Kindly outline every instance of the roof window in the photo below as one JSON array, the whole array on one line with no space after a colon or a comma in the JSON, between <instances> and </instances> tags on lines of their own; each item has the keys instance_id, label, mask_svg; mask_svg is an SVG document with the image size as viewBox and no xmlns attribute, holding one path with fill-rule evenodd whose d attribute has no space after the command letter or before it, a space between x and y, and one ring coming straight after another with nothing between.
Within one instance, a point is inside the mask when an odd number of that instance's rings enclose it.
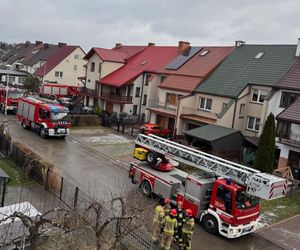
<instances>
[{"instance_id":1,"label":"roof window","mask_svg":"<svg viewBox=\"0 0 300 250\"><path fill-rule=\"evenodd\" d=\"M254 58L256 59L260 59L264 54L264 52L259 52Z\"/></svg>"},{"instance_id":2,"label":"roof window","mask_svg":"<svg viewBox=\"0 0 300 250\"><path fill-rule=\"evenodd\" d=\"M208 50L204 50L200 55L200 56L204 56L208 54L210 52Z\"/></svg>"}]
</instances>

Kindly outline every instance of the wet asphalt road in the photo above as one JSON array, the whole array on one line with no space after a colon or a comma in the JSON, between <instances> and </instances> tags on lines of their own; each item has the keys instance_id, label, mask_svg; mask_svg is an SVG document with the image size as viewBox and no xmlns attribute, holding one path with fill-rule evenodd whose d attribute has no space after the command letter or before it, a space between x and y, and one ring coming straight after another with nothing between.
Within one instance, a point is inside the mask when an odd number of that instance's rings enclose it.
<instances>
[{"instance_id":1,"label":"wet asphalt road","mask_svg":"<svg viewBox=\"0 0 300 250\"><path fill-rule=\"evenodd\" d=\"M14 139L26 145L45 159L52 163L61 171L61 175L65 177L83 190L98 198L108 198L110 192L116 192L120 189L130 192L132 190L136 190L137 187L131 184L128 180L127 170L115 162L91 149L83 146L80 141L72 140L72 138L66 139L51 138L46 140L39 137L38 134L31 131L24 130L15 120L9 123L9 133ZM237 249L254 250L255 249L273 250L282 249L271 242L255 234L245 236L237 239L231 240L219 236L207 234L198 224L195 230L192 245L194 249L228 249L232 250ZM8 117L13 120L13 115Z\"/></svg>"}]
</instances>

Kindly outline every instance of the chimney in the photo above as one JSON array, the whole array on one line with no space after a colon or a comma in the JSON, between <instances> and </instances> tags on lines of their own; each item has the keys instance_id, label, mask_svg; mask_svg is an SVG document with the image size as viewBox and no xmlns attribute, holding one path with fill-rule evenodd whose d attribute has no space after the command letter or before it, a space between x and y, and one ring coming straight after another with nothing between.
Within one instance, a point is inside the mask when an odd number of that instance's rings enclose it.
<instances>
[{"instance_id":1,"label":"chimney","mask_svg":"<svg viewBox=\"0 0 300 250\"><path fill-rule=\"evenodd\" d=\"M178 48L178 52L181 53L185 51L186 49L190 47L190 43L185 41L179 41Z\"/></svg>"},{"instance_id":2,"label":"chimney","mask_svg":"<svg viewBox=\"0 0 300 250\"><path fill-rule=\"evenodd\" d=\"M30 41L26 41L25 43L25 47L27 47L31 44Z\"/></svg>"},{"instance_id":3,"label":"chimney","mask_svg":"<svg viewBox=\"0 0 300 250\"><path fill-rule=\"evenodd\" d=\"M155 43L150 42L149 41L148 46L155 46Z\"/></svg>"},{"instance_id":4,"label":"chimney","mask_svg":"<svg viewBox=\"0 0 300 250\"><path fill-rule=\"evenodd\" d=\"M49 44L48 43L44 43L44 47L43 45L44 49L45 49L49 48Z\"/></svg>"},{"instance_id":5,"label":"chimney","mask_svg":"<svg viewBox=\"0 0 300 250\"><path fill-rule=\"evenodd\" d=\"M68 44L60 42L58 44L58 48L59 46L60 48Z\"/></svg>"},{"instance_id":6,"label":"chimney","mask_svg":"<svg viewBox=\"0 0 300 250\"><path fill-rule=\"evenodd\" d=\"M298 38L298 42L295 56L298 57L300 56L300 38Z\"/></svg>"},{"instance_id":7,"label":"chimney","mask_svg":"<svg viewBox=\"0 0 300 250\"><path fill-rule=\"evenodd\" d=\"M116 43L115 46L115 48L121 48L122 47L122 43Z\"/></svg>"},{"instance_id":8,"label":"chimney","mask_svg":"<svg viewBox=\"0 0 300 250\"><path fill-rule=\"evenodd\" d=\"M36 47L38 45L40 45L44 43L41 41L36 41L35 43Z\"/></svg>"},{"instance_id":9,"label":"chimney","mask_svg":"<svg viewBox=\"0 0 300 250\"><path fill-rule=\"evenodd\" d=\"M245 41L240 40L236 40L238 41L235 41L235 47L239 47L245 44Z\"/></svg>"}]
</instances>

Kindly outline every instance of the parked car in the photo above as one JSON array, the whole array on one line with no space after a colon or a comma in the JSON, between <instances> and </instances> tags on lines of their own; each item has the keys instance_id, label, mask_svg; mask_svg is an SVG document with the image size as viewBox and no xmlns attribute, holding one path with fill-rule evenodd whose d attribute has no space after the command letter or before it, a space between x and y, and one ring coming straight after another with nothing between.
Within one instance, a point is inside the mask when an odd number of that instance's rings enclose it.
<instances>
[{"instance_id":1,"label":"parked car","mask_svg":"<svg viewBox=\"0 0 300 250\"><path fill-rule=\"evenodd\" d=\"M140 128L142 133L147 135L152 134L163 137L171 137L172 134L170 130L168 129L166 129L161 126L157 124L153 124L149 123L147 124L145 124Z\"/></svg>"},{"instance_id":2,"label":"parked car","mask_svg":"<svg viewBox=\"0 0 300 250\"><path fill-rule=\"evenodd\" d=\"M82 112L88 114L93 114L94 112L94 107L90 106L85 106L82 108Z\"/></svg>"},{"instance_id":3,"label":"parked car","mask_svg":"<svg viewBox=\"0 0 300 250\"><path fill-rule=\"evenodd\" d=\"M58 98L57 101L62 105L66 107L70 107L72 104L72 99L70 98L64 97L60 97L62 98Z\"/></svg>"}]
</instances>

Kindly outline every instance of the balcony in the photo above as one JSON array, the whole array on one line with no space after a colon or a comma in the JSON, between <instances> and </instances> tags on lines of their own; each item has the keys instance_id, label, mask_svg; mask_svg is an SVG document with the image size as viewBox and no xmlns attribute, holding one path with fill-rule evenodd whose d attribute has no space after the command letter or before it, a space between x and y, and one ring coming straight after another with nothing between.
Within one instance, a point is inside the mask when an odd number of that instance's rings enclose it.
<instances>
[{"instance_id":1,"label":"balcony","mask_svg":"<svg viewBox=\"0 0 300 250\"><path fill-rule=\"evenodd\" d=\"M101 94L100 98L104 100L105 100L116 103L132 103L132 96L127 96L115 94L107 93L101 93Z\"/></svg>"},{"instance_id":2,"label":"balcony","mask_svg":"<svg viewBox=\"0 0 300 250\"><path fill-rule=\"evenodd\" d=\"M169 115L171 117L175 117L176 115L176 106L168 103L159 101L158 97L157 99L150 99L148 102L148 109L155 112L160 113L167 115Z\"/></svg>"},{"instance_id":3,"label":"balcony","mask_svg":"<svg viewBox=\"0 0 300 250\"><path fill-rule=\"evenodd\" d=\"M213 124L217 122L217 119L216 114L209 111L199 109L188 107L183 107L180 116L181 118L186 120L190 120L203 124Z\"/></svg>"},{"instance_id":4,"label":"balcony","mask_svg":"<svg viewBox=\"0 0 300 250\"><path fill-rule=\"evenodd\" d=\"M283 133L277 133L278 141L279 142L281 143L299 147L300 145L300 134L294 133L292 133L291 131L285 134Z\"/></svg>"},{"instance_id":5,"label":"balcony","mask_svg":"<svg viewBox=\"0 0 300 250\"><path fill-rule=\"evenodd\" d=\"M82 95L95 98L98 98L98 95L97 90L84 87L83 86L80 90L80 91L82 94Z\"/></svg>"}]
</instances>

